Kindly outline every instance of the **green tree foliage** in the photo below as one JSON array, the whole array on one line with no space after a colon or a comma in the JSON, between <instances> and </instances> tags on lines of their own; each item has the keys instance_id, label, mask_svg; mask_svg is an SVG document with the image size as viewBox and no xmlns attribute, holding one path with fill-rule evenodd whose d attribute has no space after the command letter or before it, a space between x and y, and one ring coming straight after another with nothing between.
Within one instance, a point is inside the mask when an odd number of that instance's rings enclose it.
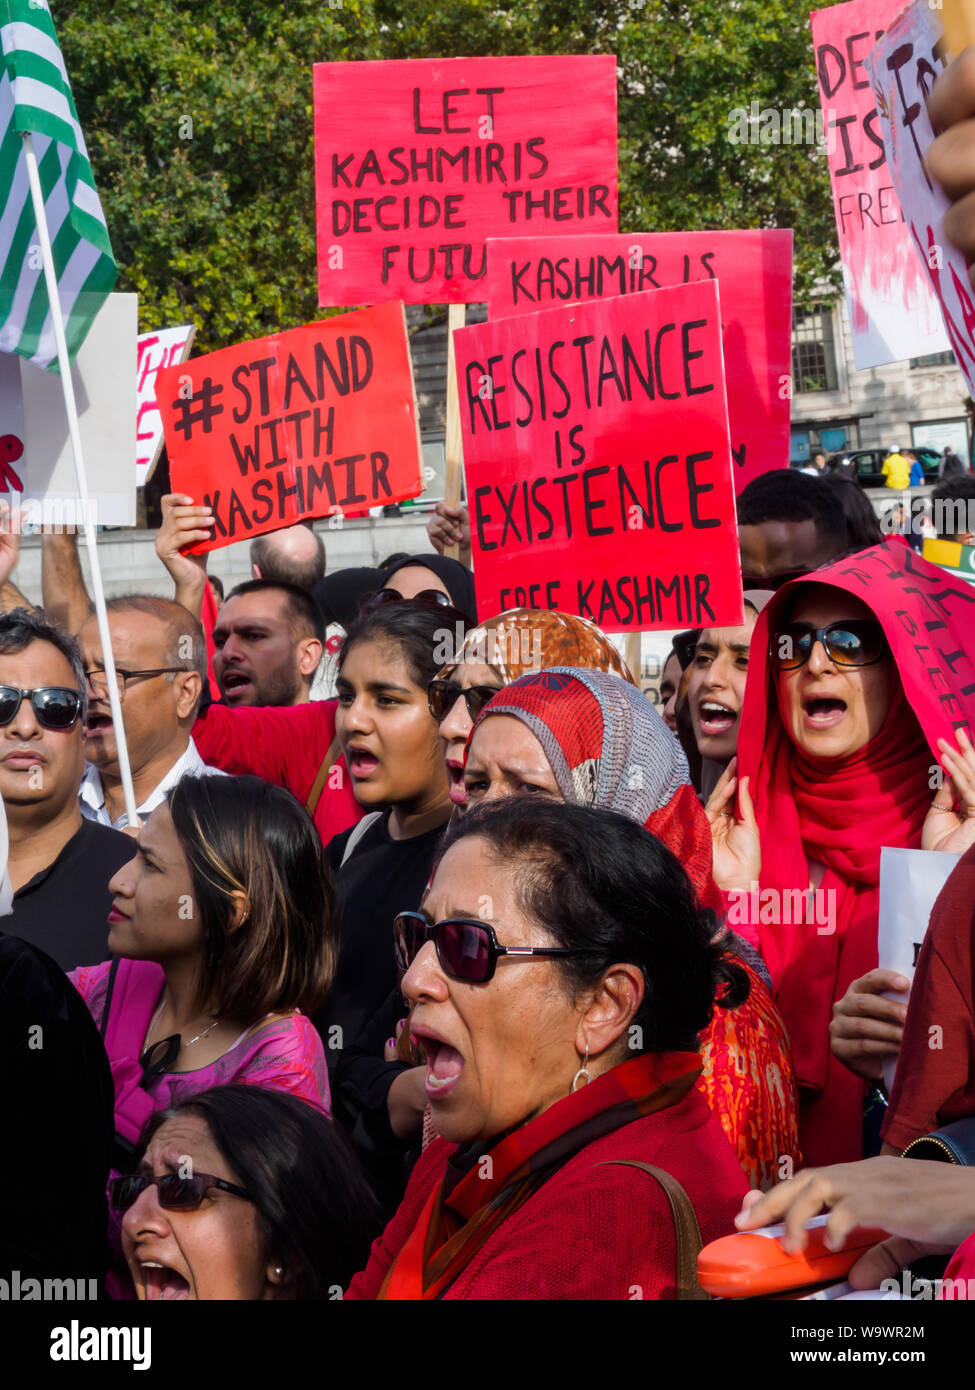
<instances>
[{"instance_id":1,"label":"green tree foliage","mask_svg":"<svg viewBox=\"0 0 975 1390\"><path fill-rule=\"evenodd\" d=\"M620 226L624 230L793 225L797 236L797 289L835 274L835 240L825 156L810 147L730 143L729 116L735 107L816 107L817 99L807 5L791 0L475 0L162 0L151 8L135 0L61 0L52 8L121 272L119 287L140 294L140 327L147 329L187 320L199 324L198 350L207 350L317 318L311 64L318 61L497 54L615 52L619 58Z\"/></svg>"}]
</instances>

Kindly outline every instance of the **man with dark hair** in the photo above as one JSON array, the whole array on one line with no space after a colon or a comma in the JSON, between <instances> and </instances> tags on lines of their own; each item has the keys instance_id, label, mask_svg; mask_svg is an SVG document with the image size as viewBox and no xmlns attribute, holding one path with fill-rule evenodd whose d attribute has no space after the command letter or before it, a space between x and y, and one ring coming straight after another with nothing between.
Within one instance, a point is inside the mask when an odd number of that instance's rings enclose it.
<instances>
[{"instance_id":1,"label":"man with dark hair","mask_svg":"<svg viewBox=\"0 0 975 1390\"><path fill-rule=\"evenodd\" d=\"M251 580L232 589L221 608L213 633L214 648L213 671L224 702L231 706L297 705L308 702L314 677L324 649L323 620L315 602L307 591L290 583Z\"/></svg>"},{"instance_id":2,"label":"man with dark hair","mask_svg":"<svg viewBox=\"0 0 975 1390\"><path fill-rule=\"evenodd\" d=\"M20 608L0 617L0 785L9 827L9 871L14 894L12 915L3 922L6 930L47 952L65 969L102 962L107 956L107 917L111 904L109 880L136 853L132 838L83 818L77 794L84 766L83 727L86 714L86 687L80 651L75 641L35 612Z\"/></svg>"},{"instance_id":3,"label":"man with dark hair","mask_svg":"<svg viewBox=\"0 0 975 1390\"><path fill-rule=\"evenodd\" d=\"M825 480L786 469L777 469L758 475L743 489L737 500L737 511L742 574L745 589L776 589L790 579L814 570L847 551L850 545L846 518L841 499Z\"/></svg>"},{"instance_id":4,"label":"man with dark hair","mask_svg":"<svg viewBox=\"0 0 975 1390\"><path fill-rule=\"evenodd\" d=\"M938 539L969 545L975 544L975 475L970 474L941 482L931 493L931 518Z\"/></svg>"},{"instance_id":5,"label":"man with dark hair","mask_svg":"<svg viewBox=\"0 0 975 1390\"><path fill-rule=\"evenodd\" d=\"M154 596L132 594L111 599L106 604L138 815L142 819L164 800L166 792L184 775L205 775L219 772L205 764L190 736L207 676L206 647L201 624L177 603ZM88 762L79 792L83 816L120 830L128 826L115 734L111 716L101 639L94 615L84 623L77 637L84 657L89 699L84 748Z\"/></svg>"},{"instance_id":6,"label":"man with dark hair","mask_svg":"<svg viewBox=\"0 0 975 1390\"><path fill-rule=\"evenodd\" d=\"M324 545L320 535L304 522L259 536L250 545L251 568L254 579L289 584L309 591L324 577L326 570L326 558Z\"/></svg>"}]
</instances>

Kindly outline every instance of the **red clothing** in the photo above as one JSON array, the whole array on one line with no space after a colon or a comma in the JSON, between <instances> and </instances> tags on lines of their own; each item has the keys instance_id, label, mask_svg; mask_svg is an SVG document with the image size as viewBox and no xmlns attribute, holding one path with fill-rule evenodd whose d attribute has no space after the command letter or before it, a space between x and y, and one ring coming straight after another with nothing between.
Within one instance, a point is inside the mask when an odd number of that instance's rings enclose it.
<instances>
[{"instance_id":1,"label":"red clothing","mask_svg":"<svg viewBox=\"0 0 975 1390\"><path fill-rule=\"evenodd\" d=\"M954 741L954 727L975 727L975 665L968 653L975 589L914 555L901 538L894 538L785 585L760 615L753 635L738 747L738 775L749 778L762 848L760 891L772 911L761 910L758 926L761 952L770 967L777 1003L790 1037L801 1098L799 1138L804 1160L811 1167L861 1158L864 1083L832 1056L828 1037L832 1006L853 980L877 966L880 847L917 847L931 799L930 770L939 763L938 736ZM871 609L885 633L898 677L882 729L863 747L845 758L827 759L801 751L784 727L767 650L781 615L810 581L838 590L837 602L853 595ZM815 901L795 918L790 905L810 889L810 863L821 863L825 870Z\"/></svg>"},{"instance_id":2,"label":"red clothing","mask_svg":"<svg viewBox=\"0 0 975 1390\"><path fill-rule=\"evenodd\" d=\"M883 1138L901 1150L915 1139L953 1121L975 1115L975 889L975 847L964 854L936 900L916 968L890 1103L882 1129Z\"/></svg>"},{"instance_id":3,"label":"red clothing","mask_svg":"<svg viewBox=\"0 0 975 1390\"><path fill-rule=\"evenodd\" d=\"M975 1287L975 1233L966 1239L955 1251L945 1271L940 1298L950 1296L956 1300L969 1297L969 1290ZM945 1287L949 1281L965 1281L964 1286L957 1282L948 1296Z\"/></svg>"},{"instance_id":4,"label":"red clothing","mask_svg":"<svg viewBox=\"0 0 975 1390\"><path fill-rule=\"evenodd\" d=\"M231 708L213 703L195 723L192 736L204 761L231 774L253 774L287 788L304 804L334 738L337 700L311 702L303 705ZM314 821L324 844L359 821L365 811L353 795L351 778L341 754L331 769L314 812Z\"/></svg>"},{"instance_id":5,"label":"red clothing","mask_svg":"<svg viewBox=\"0 0 975 1390\"><path fill-rule=\"evenodd\" d=\"M669 1204L663 1191L650 1175L631 1167L596 1167L611 1160L637 1159L666 1169L683 1185L694 1207L705 1243L734 1231L733 1219L749 1186L718 1121L695 1089L677 1103L612 1131L575 1154L495 1230L445 1292L444 1299L588 1300L673 1299L676 1245ZM409 1236L456 1146L438 1138L422 1152L398 1210L372 1248L367 1268L353 1278L346 1299L375 1300L390 1266Z\"/></svg>"},{"instance_id":6,"label":"red clothing","mask_svg":"<svg viewBox=\"0 0 975 1390\"><path fill-rule=\"evenodd\" d=\"M782 1159L789 1158L796 1169L802 1161L798 1135L798 1096L789 1040L781 1017L762 978L740 957L735 962L749 976L750 996L734 1010L715 1006L710 1025L699 1034L703 1072L696 1085L718 1118L752 1187L766 1190L782 1179Z\"/></svg>"}]
</instances>

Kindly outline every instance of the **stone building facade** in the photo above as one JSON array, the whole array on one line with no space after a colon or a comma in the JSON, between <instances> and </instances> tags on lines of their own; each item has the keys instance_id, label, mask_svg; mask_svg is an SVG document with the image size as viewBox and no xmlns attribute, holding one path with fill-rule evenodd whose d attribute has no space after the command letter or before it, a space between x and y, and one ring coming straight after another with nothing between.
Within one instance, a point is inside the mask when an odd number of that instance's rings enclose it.
<instances>
[{"instance_id":1,"label":"stone building facade","mask_svg":"<svg viewBox=\"0 0 975 1390\"><path fill-rule=\"evenodd\" d=\"M821 448L827 455L859 449L928 446L941 450L948 445L965 460L971 460L971 396L951 352L911 359L863 371L855 370L849 320L845 299L794 306L792 359L793 391L790 460L800 464Z\"/></svg>"}]
</instances>

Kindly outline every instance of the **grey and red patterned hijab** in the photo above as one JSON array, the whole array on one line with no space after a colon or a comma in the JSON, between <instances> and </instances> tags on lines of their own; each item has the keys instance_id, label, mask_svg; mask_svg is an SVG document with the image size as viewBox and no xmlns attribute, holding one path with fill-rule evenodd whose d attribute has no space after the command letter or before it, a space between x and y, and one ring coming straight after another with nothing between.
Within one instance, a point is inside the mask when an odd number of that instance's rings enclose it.
<instances>
[{"instance_id":1,"label":"grey and red patterned hijab","mask_svg":"<svg viewBox=\"0 0 975 1390\"><path fill-rule=\"evenodd\" d=\"M505 687L483 708L470 737L485 718L501 714L520 719L541 743L562 796L567 803L613 810L643 824L679 859L692 882L701 905L723 912L723 901L712 880L711 836L709 824L692 786L683 749L642 692L613 673L569 667L554 667L522 678Z\"/></svg>"}]
</instances>

